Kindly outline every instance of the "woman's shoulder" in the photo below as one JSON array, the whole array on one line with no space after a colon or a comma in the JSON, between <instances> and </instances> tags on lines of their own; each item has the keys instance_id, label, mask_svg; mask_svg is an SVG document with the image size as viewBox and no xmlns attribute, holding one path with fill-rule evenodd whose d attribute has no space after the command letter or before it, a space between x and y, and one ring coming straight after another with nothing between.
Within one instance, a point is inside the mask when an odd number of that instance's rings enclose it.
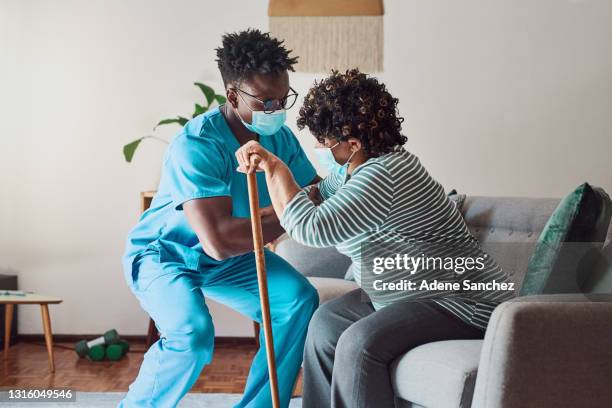
<instances>
[{"instance_id":1,"label":"woman's shoulder","mask_svg":"<svg viewBox=\"0 0 612 408\"><path fill-rule=\"evenodd\" d=\"M380 156L381 161L387 164L394 163L400 163L407 164L419 161L418 157L413 153L409 151L403 147L398 147L393 151L384 155Z\"/></svg>"},{"instance_id":2,"label":"woman's shoulder","mask_svg":"<svg viewBox=\"0 0 612 408\"><path fill-rule=\"evenodd\" d=\"M349 180L349 184L352 181L361 185L387 185L392 184L392 180L391 171L384 160L380 160L381 156L376 158L371 158L354 170Z\"/></svg>"},{"instance_id":3,"label":"woman's shoulder","mask_svg":"<svg viewBox=\"0 0 612 408\"><path fill-rule=\"evenodd\" d=\"M394 151L369 159L361 166L356 170L370 172L385 172L390 175L396 173L404 173L408 170L413 169L420 166L420 162L417 156L402 147L398 147Z\"/></svg>"}]
</instances>

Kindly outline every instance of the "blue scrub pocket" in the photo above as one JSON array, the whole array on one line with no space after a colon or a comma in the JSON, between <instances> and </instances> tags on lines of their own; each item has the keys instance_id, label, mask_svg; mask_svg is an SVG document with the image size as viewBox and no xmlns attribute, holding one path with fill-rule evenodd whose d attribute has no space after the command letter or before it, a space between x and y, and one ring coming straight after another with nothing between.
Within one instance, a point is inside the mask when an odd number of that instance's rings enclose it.
<instances>
[{"instance_id":1,"label":"blue scrub pocket","mask_svg":"<svg viewBox=\"0 0 612 408\"><path fill-rule=\"evenodd\" d=\"M158 240L149 244L144 251L135 256L132 263L131 274L131 286L135 292L145 292L156 279L162 276L170 274L197 272L202 252L170 241L162 240Z\"/></svg>"},{"instance_id":2,"label":"blue scrub pocket","mask_svg":"<svg viewBox=\"0 0 612 408\"><path fill-rule=\"evenodd\" d=\"M159 252L148 248L135 256L131 264L131 273L129 285L131 289L135 292L141 291L150 284L150 283L155 277L160 275L159 260Z\"/></svg>"},{"instance_id":3,"label":"blue scrub pocket","mask_svg":"<svg viewBox=\"0 0 612 408\"><path fill-rule=\"evenodd\" d=\"M199 260L202 252L196 250L186 246L173 242L159 239L157 242L157 247L159 251L160 263L179 263L183 265L188 269L194 270L198 270Z\"/></svg>"}]
</instances>

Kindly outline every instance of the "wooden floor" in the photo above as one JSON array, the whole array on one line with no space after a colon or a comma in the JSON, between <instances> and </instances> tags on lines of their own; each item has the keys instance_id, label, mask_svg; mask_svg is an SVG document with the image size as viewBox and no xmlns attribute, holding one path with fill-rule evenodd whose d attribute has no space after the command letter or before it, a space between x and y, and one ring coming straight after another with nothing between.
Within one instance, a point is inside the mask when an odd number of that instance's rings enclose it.
<instances>
[{"instance_id":1,"label":"wooden floor","mask_svg":"<svg viewBox=\"0 0 612 408\"><path fill-rule=\"evenodd\" d=\"M130 341L131 351L122 360L115 362L95 362L79 358L72 349L74 343L57 343L54 348L56 369L54 374L49 373L47 353L44 343L22 341L10 348L9 357L5 359L0 350L0 387L14 387L30 389L37 388L70 388L76 391L127 391L130 384L136 377L142 361L145 347L141 342ZM255 345L243 341L235 342L227 340L216 344L212 363L205 367L191 392L218 393L242 393L252 358L256 351ZM301 395L301 385L299 380L296 389L296 395Z\"/></svg>"}]
</instances>

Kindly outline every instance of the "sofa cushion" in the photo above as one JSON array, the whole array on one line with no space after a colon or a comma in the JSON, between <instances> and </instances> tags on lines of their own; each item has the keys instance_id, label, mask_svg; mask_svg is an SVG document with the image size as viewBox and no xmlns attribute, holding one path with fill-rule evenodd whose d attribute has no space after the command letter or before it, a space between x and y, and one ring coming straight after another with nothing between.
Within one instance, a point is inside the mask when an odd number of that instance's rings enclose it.
<instances>
[{"instance_id":1,"label":"sofa cushion","mask_svg":"<svg viewBox=\"0 0 612 408\"><path fill-rule=\"evenodd\" d=\"M319 305L341 296L349 292L358 288L357 282L337 278L315 277L308 277L308 279L312 285L316 288L319 296Z\"/></svg>"},{"instance_id":2,"label":"sofa cushion","mask_svg":"<svg viewBox=\"0 0 612 408\"><path fill-rule=\"evenodd\" d=\"M599 254L596 262L581 287L582 292L589 294L612 294L612 242L608 242Z\"/></svg>"},{"instance_id":3,"label":"sofa cushion","mask_svg":"<svg viewBox=\"0 0 612 408\"><path fill-rule=\"evenodd\" d=\"M578 287L578 276L585 268L590 270L591 266L585 264L585 256L592 253L591 249L600 250L605 239L612 212L612 203L606 193L601 189L593 188L587 183L583 183L565 198L561 202L548 221L539 239L538 243L530 260L526 276L520 292L521 295L531 295L543 293L574 293L580 291Z\"/></svg>"},{"instance_id":4,"label":"sofa cushion","mask_svg":"<svg viewBox=\"0 0 612 408\"><path fill-rule=\"evenodd\" d=\"M351 281L355 281L354 272L353 274L354 263L351 263L345 274L344 279L347 280Z\"/></svg>"},{"instance_id":5,"label":"sofa cushion","mask_svg":"<svg viewBox=\"0 0 612 408\"><path fill-rule=\"evenodd\" d=\"M392 383L395 394L402 399L416 404L430 408L469 407L472 399L482 344L482 340L453 340L435 342L422 345L411 350L398 358L392 363L391 370Z\"/></svg>"},{"instance_id":6,"label":"sofa cushion","mask_svg":"<svg viewBox=\"0 0 612 408\"><path fill-rule=\"evenodd\" d=\"M538 237L559 202L559 199L543 198L497 197L468 196L462 208L462 213L470 231L479 241L483 249L498 262L511 281L516 283L516 287L520 287L524 277L528 262Z\"/></svg>"},{"instance_id":7,"label":"sofa cushion","mask_svg":"<svg viewBox=\"0 0 612 408\"><path fill-rule=\"evenodd\" d=\"M326 248L315 248L304 246L286 235L278 240L274 248L274 252L286 260L297 270L305 276L336 278L343 279L351 263L350 258L338 252L334 247Z\"/></svg>"}]
</instances>

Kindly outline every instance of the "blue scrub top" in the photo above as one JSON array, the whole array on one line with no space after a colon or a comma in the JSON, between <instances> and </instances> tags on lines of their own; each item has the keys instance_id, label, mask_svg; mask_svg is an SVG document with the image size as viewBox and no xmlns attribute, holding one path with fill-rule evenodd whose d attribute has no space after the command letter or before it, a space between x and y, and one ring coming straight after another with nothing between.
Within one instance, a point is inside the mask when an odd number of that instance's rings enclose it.
<instances>
[{"instance_id":1,"label":"blue scrub top","mask_svg":"<svg viewBox=\"0 0 612 408\"><path fill-rule=\"evenodd\" d=\"M159 262L174 262L193 270L205 269L219 263L204 253L196 235L188 223L182 208L184 202L193 199L220 196L232 197L233 217L250 217L246 175L236 171L238 164L234 153L240 146L224 117L217 107L190 120L171 143L165 153L159 187L149 209L142 214L138 223L129 233L123 260L125 273L138 273L132 269L135 259L140 255L151 253L159 257ZM290 169L297 183L302 187L310 183L316 176L316 171L308 159L295 136L288 127L284 126L274 136L260 136L260 144L281 159ZM271 205L264 172L257 174L260 207Z\"/></svg>"}]
</instances>

